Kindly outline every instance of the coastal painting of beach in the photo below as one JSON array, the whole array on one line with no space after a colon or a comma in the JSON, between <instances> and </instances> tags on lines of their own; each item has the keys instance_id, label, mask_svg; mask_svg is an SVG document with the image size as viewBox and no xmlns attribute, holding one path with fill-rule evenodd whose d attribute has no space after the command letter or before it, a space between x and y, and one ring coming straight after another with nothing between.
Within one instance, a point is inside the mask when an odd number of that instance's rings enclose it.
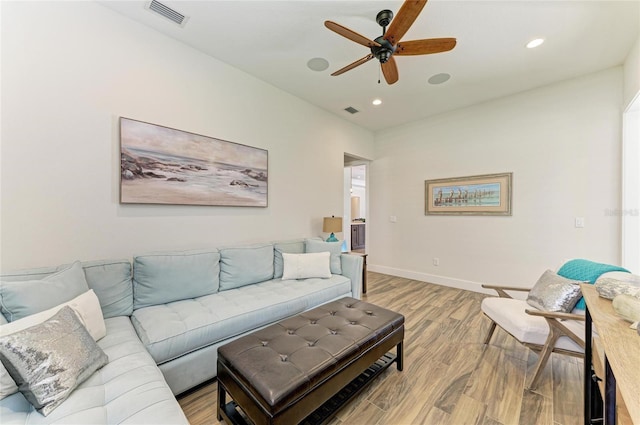
<instances>
[{"instance_id":1,"label":"coastal painting of beach","mask_svg":"<svg viewBox=\"0 0 640 425\"><path fill-rule=\"evenodd\" d=\"M425 181L425 214L470 215L511 215L511 187L512 173L503 173L474 176L450 178Z\"/></svg>"},{"instance_id":2,"label":"coastal painting of beach","mask_svg":"<svg viewBox=\"0 0 640 425\"><path fill-rule=\"evenodd\" d=\"M261 149L127 118L120 117L120 130L121 159L120 168L120 203L267 207L268 171L268 150Z\"/></svg>"}]
</instances>

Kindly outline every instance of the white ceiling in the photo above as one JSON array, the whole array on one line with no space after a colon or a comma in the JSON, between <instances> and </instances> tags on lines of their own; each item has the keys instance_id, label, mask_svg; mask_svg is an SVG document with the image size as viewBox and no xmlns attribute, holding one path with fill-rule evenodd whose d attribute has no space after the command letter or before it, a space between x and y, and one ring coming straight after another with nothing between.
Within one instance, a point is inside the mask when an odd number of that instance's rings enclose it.
<instances>
[{"instance_id":1,"label":"white ceiling","mask_svg":"<svg viewBox=\"0 0 640 425\"><path fill-rule=\"evenodd\" d=\"M326 29L322 22L332 20L372 39L380 35L382 30L374 20L381 9L391 9L395 14L403 2L394 0L306 1L181 1L167 0L162 3L190 17L184 28L144 8L147 1L99 1L103 5L195 48L281 89L361 126L375 131L417 120L425 117L597 71L622 64L638 37L640 24L640 0L616 1L552 1L526 0L481 1L431 0L402 40L444 37L457 37L457 46L452 51L433 55L396 57L400 78L398 83L388 86L379 72L380 65L375 59L340 76L331 77L332 72L368 54L368 49ZM310 70L306 61L316 57L326 58L330 64L327 70L319 72ZM428 85L428 78L439 73L451 73L451 79L442 85ZM538 37L544 38L546 43L535 49L525 49L526 42ZM377 97L383 100L382 106L374 107L370 102ZM343 110L350 105L360 113L352 115Z\"/></svg>"}]
</instances>

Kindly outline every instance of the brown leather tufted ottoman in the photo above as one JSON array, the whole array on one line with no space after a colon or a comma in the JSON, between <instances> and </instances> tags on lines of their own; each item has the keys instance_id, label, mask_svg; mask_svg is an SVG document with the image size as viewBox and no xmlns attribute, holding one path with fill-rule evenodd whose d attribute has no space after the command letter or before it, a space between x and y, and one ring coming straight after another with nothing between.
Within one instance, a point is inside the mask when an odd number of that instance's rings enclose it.
<instances>
[{"instance_id":1,"label":"brown leather tufted ottoman","mask_svg":"<svg viewBox=\"0 0 640 425\"><path fill-rule=\"evenodd\" d=\"M404 317L398 313L352 298L343 298L308 311L242 337L218 349L218 421L224 418L227 423L248 423L235 407L240 407L247 418L257 425L270 424L324 423L331 419L337 410L360 391L364 386L395 361L398 370L402 370L402 349L404 334ZM226 393L234 400L226 403ZM388 353L395 345L397 354Z\"/></svg>"}]
</instances>

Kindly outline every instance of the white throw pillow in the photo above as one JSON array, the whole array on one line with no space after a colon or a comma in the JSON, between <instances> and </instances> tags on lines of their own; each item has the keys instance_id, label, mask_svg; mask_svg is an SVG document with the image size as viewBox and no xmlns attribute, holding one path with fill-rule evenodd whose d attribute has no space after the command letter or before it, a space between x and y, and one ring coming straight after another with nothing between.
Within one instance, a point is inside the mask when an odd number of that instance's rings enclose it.
<instances>
[{"instance_id":1,"label":"white throw pillow","mask_svg":"<svg viewBox=\"0 0 640 425\"><path fill-rule=\"evenodd\" d=\"M311 278L331 278L330 258L331 254L327 252L296 254L283 253L282 254L284 263L282 280L287 280Z\"/></svg>"},{"instance_id":2,"label":"white throw pillow","mask_svg":"<svg viewBox=\"0 0 640 425\"><path fill-rule=\"evenodd\" d=\"M0 337L17 332L42 323L54 316L60 310L65 306L72 308L93 339L97 341L106 335L106 329L99 300L92 289L67 302L52 308L0 326ZM0 362L0 400L18 391L17 386L3 365Z\"/></svg>"}]
</instances>

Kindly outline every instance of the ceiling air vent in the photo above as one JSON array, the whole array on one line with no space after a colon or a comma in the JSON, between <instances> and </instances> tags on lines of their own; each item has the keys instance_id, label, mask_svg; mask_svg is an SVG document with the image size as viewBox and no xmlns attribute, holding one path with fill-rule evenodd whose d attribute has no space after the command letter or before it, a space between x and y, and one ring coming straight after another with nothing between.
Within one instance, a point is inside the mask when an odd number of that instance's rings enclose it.
<instances>
[{"instance_id":1,"label":"ceiling air vent","mask_svg":"<svg viewBox=\"0 0 640 425\"><path fill-rule=\"evenodd\" d=\"M145 7L149 10L154 12L175 23L182 27L184 27L187 22L189 18L173 9L155 0L146 3Z\"/></svg>"},{"instance_id":2,"label":"ceiling air vent","mask_svg":"<svg viewBox=\"0 0 640 425\"><path fill-rule=\"evenodd\" d=\"M360 112L356 109L350 106L344 109L344 110L352 114L354 114Z\"/></svg>"}]
</instances>

